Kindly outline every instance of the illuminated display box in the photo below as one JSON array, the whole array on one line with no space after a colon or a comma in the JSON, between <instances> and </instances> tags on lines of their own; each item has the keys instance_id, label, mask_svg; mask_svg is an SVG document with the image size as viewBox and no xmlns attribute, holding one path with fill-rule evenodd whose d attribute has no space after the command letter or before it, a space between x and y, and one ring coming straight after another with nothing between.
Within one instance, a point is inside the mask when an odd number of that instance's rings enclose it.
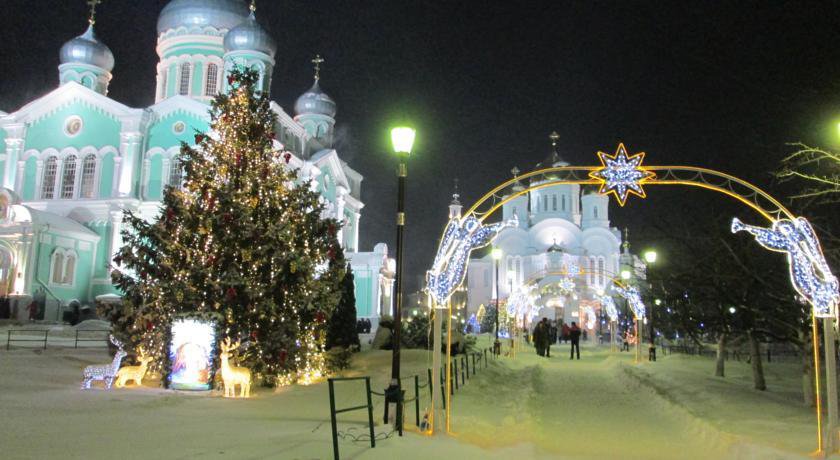
<instances>
[{"instance_id":1,"label":"illuminated display box","mask_svg":"<svg viewBox=\"0 0 840 460\"><path fill-rule=\"evenodd\" d=\"M179 390L210 390L212 386L212 380L214 372L214 355L216 340L215 322L195 319L179 319L172 322L169 356L171 368L168 378L169 388Z\"/></svg>"}]
</instances>

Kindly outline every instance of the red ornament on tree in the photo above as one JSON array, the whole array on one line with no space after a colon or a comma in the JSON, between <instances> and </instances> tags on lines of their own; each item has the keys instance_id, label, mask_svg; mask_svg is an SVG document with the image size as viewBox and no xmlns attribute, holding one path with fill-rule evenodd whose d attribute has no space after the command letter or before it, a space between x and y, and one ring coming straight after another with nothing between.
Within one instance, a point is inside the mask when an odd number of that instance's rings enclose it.
<instances>
[{"instance_id":1,"label":"red ornament on tree","mask_svg":"<svg viewBox=\"0 0 840 460\"><path fill-rule=\"evenodd\" d=\"M287 354L287 350L283 349L279 352L278 358L281 366L284 366L286 362L288 353Z\"/></svg>"},{"instance_id":2,"label":"red ornament on tree","mask_svg":"<svg viewBox=\"0 0 840 460\"><path fill-rule=\"evenodd\" d=\"M336 254L335 249L331 247L328 252L328 256L330 260L335 260Z\"/></svg>"},{"instance_id":3,"label":"red ornament on tree","mask_svg":"<svg viewBox=\"0 0 840 460\"><path fill-rule=\"evenodd\" d=\"M233 300L236 296L237 295L237 291L233 287L229 287L226 292L226 299L229 301Z\"/></svg>"},{"instance_id":4,"label":"red ornament on tree","mask_svg":"<svg viewBox=\"0 0 840 460\"><path fill-rule=\"evenodd\" d=\"M229 75L227 80L229 85L233 85L235 81L235 79L233 75Z\"/></svg>"},{"instance_id":5,"label":"red ornament on tree","mask_svg":"<svg viewBox=\"0 0 840 460\"><path fill-rule=\"evenodd\" d=\"M167 208L166 213L166 219L168 220L172 220L174 216L174 210L171 208Z\"/></svg>"},{"instance_id":6,"label":"red ornament on tree","mask_svg":"<svg viewBox=\"0 0 840 460\"><path fill-rule=\"evenodd\" d=\"M250 334L250 336L251 340L256 341L257 337L257 333L256 331L252 331Z\"/></svg>"},{"instance_id":7,"label":"red ornament on tree","mask_svg":"<svg viewBox=\"0 0 840 460\"><path fill-rule=\"evenodd\" d=\"M199 133L195 135L195 143L198 144L202 143L205 139L207 137L203 134Z\"/></svg>"},{"instance_id":8,"label":"red ornament on tree","mask_svg":"<svg viewBox=\"0 0 840 460\"><path fill-rule=\"evenodd\" d=\"M315 316L316 322L320 323L324 323L326 319L326 317L324 313L320 311L318 311Z\"/></svg>"},{"instance_id":9,"label":"red ornament on tree","mask_svg":"<svg viewBox=\"0 0 840 460\"><path fill-rule=\"evenodd\" d=\"M286 164L289 164L290 160L292 156L291 153L287 152L283 155Z\"/></svg>"}]
</instances>

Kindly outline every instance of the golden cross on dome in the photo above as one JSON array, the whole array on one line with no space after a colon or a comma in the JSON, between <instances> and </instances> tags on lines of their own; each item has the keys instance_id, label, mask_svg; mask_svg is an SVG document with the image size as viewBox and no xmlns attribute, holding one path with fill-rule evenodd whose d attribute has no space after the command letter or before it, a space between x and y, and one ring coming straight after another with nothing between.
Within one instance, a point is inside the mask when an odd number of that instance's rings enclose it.
<instances>
[{"instance_id":1,"label":"golden cross on dome","mask_svg":"<svg viewBox=\"0 0 840 460\"><path fill-rule=\"evenodd\" d=\"M249 7L251 12L254 13L256 10L256 0L252 0Z\"/></svg>"},{"instance_id":2,"label":"golden cross on dome","mask_svg":"<svg viewBox=\"0 0 840 460\"><path fill-rule=\"evenodd\" d=\"M90 9L89 20L89 24L91 25L95 24L96 7L104 0L87 0L87 4L89 5Z\"/></svg>"},{"instance_id":3,"label":"golden cross on dome","mask_svg":"<svg viewBox=\"0 0 840 460\"><path fill-rule=\"evenodd\" d=\"M315 67L315 80L319 80L320 78L320 65L326 61L318 54L317 53L315 58L311 60Z\"/></svg>"}]
</instances>

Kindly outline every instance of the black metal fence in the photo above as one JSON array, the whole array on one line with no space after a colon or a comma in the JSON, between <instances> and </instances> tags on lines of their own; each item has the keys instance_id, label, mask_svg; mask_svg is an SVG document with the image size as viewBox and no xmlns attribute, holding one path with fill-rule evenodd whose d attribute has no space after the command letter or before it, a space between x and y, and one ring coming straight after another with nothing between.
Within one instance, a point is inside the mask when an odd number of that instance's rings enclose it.
<instances>
[{"instance_id":1,"label":"black metal fence","mask_svg":"<svg viewBox=\"0 0 840 460\"><path fill-rule=\"evenodd\" d=\"M368 428L371 448L375 448L376 437L374 432L372 395L383 396L385 394L371 390L370 376L346 378L328 378L334 460L340 460L338 443L339 433L337 426L337 414L361 410L368 410ZM446 364L441 367L440 385L443 407L445 410L448 399L458 390L465 385L470 378L477 375L477 371L488 367L488 354L497 360L497 356L489 348L478 352L454 356L451 362L450 372L452 377L448 393L446 389L446 382L445 378ZM428 396L431 402L432 368L427 368L426 382L422 383L419 375L410 376L401 378L401 382L409 379L413 380L414 394L412 398L405 399L397 407L396 417L401 421L404 416L403 404L414 403L415 423L418 428L423 429L425 419L421 420L420 407L421 389L428 389ZM335 384L339 382L351 382L354 381L365 381L365 396L367 403L346 408L336 408L335 397ZM399 435L402 436L402 423L398 423Z\"/></svg>"},{"instance_id":2,"label":"black metal fence","mask_svg":"<svg viewBox=\"0 0 840 460\"><path fill-rule=\"evenodd\" d=\"M52 347L69 348L72 340L72 348L79 348L79 343L89 343L100 342L107 347L110 331L102 329L76 330L73 337L55 336L50 336L50 329L8 329L7 336L6 350L10 350L12 343L37 343L41 344L42 349L47 349L48 345ZM50 339L54 339L51 343Z\"/></svg>"}]
</instances>

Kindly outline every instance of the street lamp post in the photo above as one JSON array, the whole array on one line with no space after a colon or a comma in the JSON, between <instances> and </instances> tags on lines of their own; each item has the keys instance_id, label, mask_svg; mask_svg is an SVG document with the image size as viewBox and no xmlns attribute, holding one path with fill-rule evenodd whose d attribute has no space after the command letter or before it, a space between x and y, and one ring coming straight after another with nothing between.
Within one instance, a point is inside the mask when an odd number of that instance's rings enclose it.
<instances>
[{"instance_id":1,"label":"street lamp post","mask_svg":"<svg viewBox=\"0 0 840 460\"><path fill-rule=\"evenodd\" d=\"M654 320L653 305L651 305L649 309L649 322L650 336L649 357L649 361L656 362L656 350L655 341ZM644 257L648 267L652 267L655 263L657 259L657 252L653 250L649 250L644 253ZM649 271L647 275L648 279L649 291L652 290L652 285L650 282L650 275Z\"/></svg>"},{"instance_id":2,"label":"street lamp post","mask_svg":"<svg viewBox=\"0 0 840 460\"><path fill-rule=\"evenodd\" d=\"M389 403L395 404L395 427L402 436L402 411L403 393L400 380L400 351L401 335L403 263L404 230L405 222L405 184L407 176L406 161L411 152L416 134L414 129L406 127L398 127L391 130L393 148L399 160L398 179L397 214L396 270L395 277L395 299L391 381L389 387L384 391L386 400L384 422L387 423Z\"/></svg>"},{"instance_id":3,"label":"street lamp post","mask_svg":"<svg viewBox=\"0 0 840 460\"><path fill-rule=\"evenodd\" d=\"M499 340L499 312L500 308L499 295L499 263L503 254L501 248L494 248L491 252L492 257L495 262L495 337L493 349L495 354L499 356L501 352L501 343Z\"/></svg>"}]
</instances>

